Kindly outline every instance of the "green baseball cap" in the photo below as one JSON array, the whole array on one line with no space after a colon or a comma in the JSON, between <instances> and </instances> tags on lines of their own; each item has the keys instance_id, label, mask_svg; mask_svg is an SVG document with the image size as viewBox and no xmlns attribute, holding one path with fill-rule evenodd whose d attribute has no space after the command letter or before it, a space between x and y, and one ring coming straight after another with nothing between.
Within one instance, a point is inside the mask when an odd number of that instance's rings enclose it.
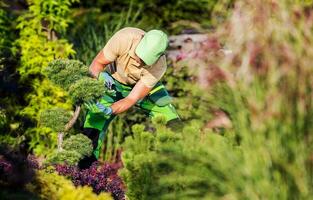
<instances>
[{"instance_id":1,"label":"green baseball cap","mask_svg":"<svg viewBox=\"0 0 313 200\"><path fill-rule=\"evenodd\" d=\"M146 33L139 43L135 51L136 55L144 61L146 65L150 65L154 64L165 51L168 45L168 38L166 34L162 31L158 30L151 30Z\"/></svg>"}]
</instances>

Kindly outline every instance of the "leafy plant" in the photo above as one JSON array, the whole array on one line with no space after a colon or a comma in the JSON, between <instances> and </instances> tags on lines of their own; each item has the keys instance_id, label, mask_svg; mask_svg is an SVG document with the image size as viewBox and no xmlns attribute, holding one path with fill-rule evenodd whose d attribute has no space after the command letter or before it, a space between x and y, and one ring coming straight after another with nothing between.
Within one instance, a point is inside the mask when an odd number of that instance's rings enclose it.
<instances>
[{"instance_id":1,"label":"leafy plant","mask_svg":"<svg viewBox=\"0 0 313 200\"><path fill-rule=\"evenodd\" d=\"M55 84L68 91L73 103L74 103L75 109L73 116L67 111L57 108L50 110L46 110L42 112L41 116L41 126L49 127L58 132L58 152L61 153L58 162L64 160L64 155L68 153L72 155L73 159L71 162L73 164L81 158L72 152L60 152L62 147L63 135L67 133L73 127L79 116L81 108L81 104L85 102L93 101L97 101L99 99L105 94L106 90L102 82L91 78L88 74L88 68L80 62L75 60L58 59L49 63L45 71L49 79ZM71 116L70 120L66 117L70 115ZM75 139L79 140L82 138L77 138ZM73 137L77 137L77 135Z\"/></svg>"},{"instance_id":2,"label":"leafy plant","mask_svg":"<svg viewBox=\"0 0 313 200\"><path fill-rule=\"evenodd\" d=\"M60 59L56 59L48 63L46 70L45 68L45 73L51 82L63 88L64 90L68 90L72 84L84 77L88 76L88 67L81 62L77 60Z\"/></svg>"},{"instance_id":3,"label":"leafy plant","mask_svg":"<svg viewBox=\"0 0 313 200\"><path fill-rule=\"evenodd\" d=\"M125 166L121 174L128 189L126 195L131 199L309 199L312 195L312 138L309 133L313 131L311 120L312 114L312 86L311 81L313 73L310 63L311 53L312 28L312 24L307 25L312 15L307 6L300 3L295 5L289 1L278 1L280 2L243 0L236 3L224 25L219 27L216 33L221 41L233 52L229 55L213 59L214 64L218 65L228 74L222 82L217 83L201 92L209 94L205 101L205 108L200 104L199 108L204 109L208 112L215 109L222 110L231 122L232 127L225 127L221 135L215 133L210 127L206 126L206 119L209 114L202 113L197 120L193 120L184 129L181 136L177 137L171 131L164 128L156 130L155 135L145 131L143 127L134 129L134 136L126 138L122 159ZM179 89L177 94L184 91L184 87Z\"/></svg>"},{"instance_id":4,"label":"leafy plant","mask_svg":"<svg viewBox=\"0 0 313 200\"><path fill-rule=\"evenodd\" d=\"M52 164L62 164L66 163L70 165L77 165L80 160L86 156L90 156L91 155L93 150L92 141L86 136L82 134L78 134L76 135L72 135L68 138L62 143L62 148L57 151L54 152L46 162Z\"/></svg>"},{"instance_id":5,"label":"leafy plant","mask_svg":"<svg viewBox=\"0 0 313 200\"><path fill-rule=\"evenodd\" d=\"M62 59L58 59L49 63L48 67L46 69L46 73L49 79L50 80L65 90L68 91L69 95L72 99L75 105L79 105L83 103L83 102L94 101L98 100L101 96L103 96L106 91L104 86L102 82L95 79L89 77L88 68L79 61L73 60Z\"/></svg>"},{"instance_id":6,"label":"leafy plant","mask_svg":"<svg viewBox=\"0 0 313 200\"><path fill-rule=\"evenodd\" d=\"M94 163L90 168L83 170L79 170L77 167L65 165L56 165L55 170L61 175L69 177L73 182L75 186L88 186L92 187L94 192L98 194L102 192L109 192L112 194L113 198L117 200L121 200L125 199L124 192L124 187L122 182L120 178L118 177L117 172L120 167L120 164L110 164L106 163L101 165L98 167L99 163Z\"/></svg>"},{"instance_id":7,"label":"leafy plant","mask_svg":"<svg viewBox=\"0 0 313 200\"><path fill-rule=\"evenodd\" d=\"M71 115L67 110L60 108L50 108L52 109L48 109L41 113L39 123L40 121L40 126L43 126L51 128L54 132L64 132L65 126L68 122L72 116Z\"/></svg>"},{"instance_id":8,"label":"leafy plant","mask_svg":"<svg viewBox=\"0 0 313 200\"><path fill-rule=\"evenodd\" d=\"M63 150L57 151L51 155L51 157L47 159L46 163L57 164L61 164L66 163L70 165L77 165L77 164L80 160L82 157L82 155L76 151L76 149L72 150Z\"/></svg>"},{"instance_id":9,"label":"leafy plant","mask_svg":"<svg viewBox=\"0 0 313 200\"><path fill-rule=\"evenodd\" d=\"M59 200L59 199L64 200L75 200L81 198L85 199L106 200L111 200L112 198L110 194L106 193L101 193L97 195L92 192L92 189L86 186L84 187L76 187L72 184L70 180L68 180L64 177L59 175L56 173L50 173L43 170L38 170L36 178L31 184L27 185L27 190L33 193L39 195L40 199Z\"/></svg>"},{"instance_id":10,"label":"leafy plant","mask_svg":"<svg viewBox=\"0 0 313 200\"><path fill-rule=\"evenodd\" d=\"M84 102L92 101L96 101L96 100L101 98L105 93L107 91L104 86L102 82L96 80L91 78L86 77L84 78L83 78L78 81L69 88L69 93L72 99L75 104L80 104Z\"/></svg>"},{"instance_id":11,"label":"leafy plant","mask_svg":"<svg viewBox=\"0 0 313 200\"><path fill-rule=\"evenodd\" d=\"M86 156L90 156L92 153L92 149L93 149L91 140L86 136L82 134L76 134L78 135L73 135L68 138L68 139L64 141L63 145L63 149L66 150L74 150L78 153L81 154L82 157Z\"/></svg>"},{"instance_id":12,"label":"leafy plant","mask_svg":"<svg viewBox=\"0 0 313 200\"><path fill-rule=\"evenodd\" d=\"M58 38L57 33L61 33L65 31L70 21L69 8L74 1L70 0L63 1L27 0L29 6L27 11L20 15L18 19L17 29L20 30L19 38L15 42L17 52L19 49L21 56L20 64L18 70L21 77L20 84L29 85L30 91L23 97L27 106L20 110L20 114L30 119L32 123L26 131L26 136L30 138L30 145L36 153L43 154L49 153L51 149L56 145L56 138L52 136L51 131L43 128L34 127L39 118L39 114L44 110L55 106L69 110L70 103L65 93L46 79L42 72L49 62L56 58L65 58L75 54L71 44L64 39Z\"/></svg>"},{"instance_id":13,"label":"leafy plant","mask_svg":"<svg viewBox=\"0 0 313 200\"><path fill-rule=\"evenodd\" d=\"M22 187L34 179L35 173L35 169L36 163L33 163L32 160L28 160L26 155L25 155L21 152L17 151L16 149L12 149L6 145L1 144L0 149L0 183L1 187Z\"/></svg>"}]
</instances>

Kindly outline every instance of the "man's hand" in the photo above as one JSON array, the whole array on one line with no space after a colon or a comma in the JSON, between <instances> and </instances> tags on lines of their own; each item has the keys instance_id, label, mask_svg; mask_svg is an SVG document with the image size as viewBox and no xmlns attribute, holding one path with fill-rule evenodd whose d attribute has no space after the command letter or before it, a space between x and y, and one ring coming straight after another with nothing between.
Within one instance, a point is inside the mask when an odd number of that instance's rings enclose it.
<instances>
[{"instance_id":1,"label":"man's hand","mask_svg":"<svg viewBox=\"0 0 313 200\"><path fill-rule=\"evenodd\" d=\"M92 102L88 102L84 104L87 109L93 113L100 113L106 115L111 115L112 113L112 109L113 108L104 106L98 102L96 103Z\"/></svg>"},{"instance_id":2,"label":"man's hand","mask_svg":"<svg viewBox=\"0 0 313 200\"><path fill-rule=\"evenodd\" d=\"M134 105L140 100L144 98L147 94L148 95L152 88L147 87L142 81L138 81L137 83L130 93L127 97L116 102L112 104L111 108L112 108L114 114L118 114L123 112L127 110Z\"/></svg>"}]
</instances>

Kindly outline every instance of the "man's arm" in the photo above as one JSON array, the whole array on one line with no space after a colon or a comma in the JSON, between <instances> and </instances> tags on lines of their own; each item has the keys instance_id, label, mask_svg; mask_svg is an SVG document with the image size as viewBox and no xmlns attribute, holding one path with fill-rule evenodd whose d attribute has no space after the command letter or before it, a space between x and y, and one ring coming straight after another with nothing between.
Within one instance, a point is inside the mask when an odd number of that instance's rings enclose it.
<instances>
[{"instance_id":1,"label":"man's arm","mask_svg":"<svg viewBox=\"0 0 313 200\"><path fill-rule=\"evenodd\" d=\"M152 88L147 87L142 81L138 81L132 90L127 97L116 102L112 104L111 108L112 108L114 114L118 114L123 112L127 110L131 107L136 104L137 101L144 98L144 97L148 95Z\"/></svg>"},{"instance_id":2,"label":"man's arm","mask_svg":"<svg viewBox=\"0 0 313 200\"><path fill-rule=\"evenodd\" d=\"M154 65L149 68L149 70L145 70L142 72L142 76L130 93L127 97L119 101L118 101L111 106L112 109L114 114L118 114L123 112L127 110L134 105L135 105L138 100L142 99L149 94L149 93L153 87L161 78L164 74L166 70L167 67L166 62L166 58L165 56L161 56L161 57Z\"/></svg>"},{"instance_id":3,"label":"man's arm","mask_svg":"<svg viewBox=\"0 0 313 200\"><path fill-rule=\"evenodd\" d=\"M106 65L112 62L110 61L109 60L105 58L103 51L101 50L93 60L89 68L89 71L91 75L95 78L97 78L99 74L99 73L103 71L105 66Z\"/></svg>"}]
</instances>

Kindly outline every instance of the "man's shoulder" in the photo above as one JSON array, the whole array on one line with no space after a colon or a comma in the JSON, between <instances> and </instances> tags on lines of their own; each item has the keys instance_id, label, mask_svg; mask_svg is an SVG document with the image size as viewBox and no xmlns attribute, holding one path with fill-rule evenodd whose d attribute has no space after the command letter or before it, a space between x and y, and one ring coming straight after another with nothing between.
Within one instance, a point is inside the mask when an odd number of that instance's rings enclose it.
<instances>
[{"instance_id":1,"label":"man's shoulder","mask_svg":"<svg viewBox=\"0 0 313 200\"><path fill-rule=\"evenodd\" d=\"M126 36L132 36L141 35L145 34L145 31L141 29L133 27L126 27L121 29L115 34L118 34Z\"/></svg>"}]
</instances>

